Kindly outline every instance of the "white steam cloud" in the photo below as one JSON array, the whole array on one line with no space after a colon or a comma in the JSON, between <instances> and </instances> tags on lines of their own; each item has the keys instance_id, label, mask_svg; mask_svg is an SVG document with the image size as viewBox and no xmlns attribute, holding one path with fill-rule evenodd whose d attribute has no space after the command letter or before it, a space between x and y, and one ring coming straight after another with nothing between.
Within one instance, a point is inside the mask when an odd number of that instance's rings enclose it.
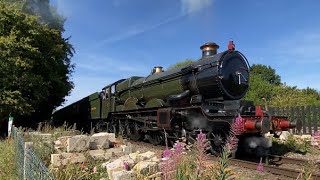
<instances>
[{"instance_id":1,"label":"white steam cloud","mask_svg":"<svg viewBox=\"0 0 320 180\"><path fill-rule=\"evenodd\" d=\"M182 13L186 14L190 14L195 13L201 10L206 7L210 6L213 2L213 0L180 0L181 3Z\"/></svg>"}]
</instances>

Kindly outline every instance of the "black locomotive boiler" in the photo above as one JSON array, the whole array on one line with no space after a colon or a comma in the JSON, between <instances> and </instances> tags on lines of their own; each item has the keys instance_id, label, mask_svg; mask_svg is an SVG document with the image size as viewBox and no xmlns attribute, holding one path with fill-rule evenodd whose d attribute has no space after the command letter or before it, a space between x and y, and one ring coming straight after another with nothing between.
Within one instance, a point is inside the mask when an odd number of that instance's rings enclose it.
<instances>
[{"instance_id":1,"label":"black locomotive boiler","mask_svg":"<svg viewBox=\"0 0 320 180\"><path fill-rule=\"evenodd\" d=\"M240 136L241 142L240 147L248 147L253 150L270 148L270 144L265 142L262 134L278 132L296 127L295 123L289 122L286 117L272 116L266 112L258 109L241 100L246 95L249 85L250 68L245 56L234 48L232 40L226 50L217 54L219 46L214 43L207 43L201 46L202 56L199 60L188 65L165 71L160 67L155 67L149 75L145 77L133 76L127 79L122 79L103 88L101 92L96 92L68 106L57 111L53 115L53 121L57 123L66 121L71 124L76 123L79 128L88 129L95 127L97 131L107 131L122 135L136 141L146 138L155 146L164 142L164 132L168 133L168 138L173 141L185 137L191 142L200 131L206 133L211 145L212 153L218 153L225 142L230 130L230 125L239 113L244 120L244 133Z\"/></svg>"}]
</instances>

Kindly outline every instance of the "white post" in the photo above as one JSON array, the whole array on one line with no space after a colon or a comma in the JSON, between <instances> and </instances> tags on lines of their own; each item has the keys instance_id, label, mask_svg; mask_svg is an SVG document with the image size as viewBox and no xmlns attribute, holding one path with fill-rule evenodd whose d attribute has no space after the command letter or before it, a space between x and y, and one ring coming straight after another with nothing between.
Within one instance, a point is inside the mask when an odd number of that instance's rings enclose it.
<instances>
[{"instance_id":1,"label":"white post","mask_svg":"<svg viewBox=\"0 0 320 180\"><path fill-rule=\"evenodd\" d=\"M13 118L10 114L8 124L8 137L12 136L11 135L12 126L13 122Z\"/></svg>"}]
</instances>

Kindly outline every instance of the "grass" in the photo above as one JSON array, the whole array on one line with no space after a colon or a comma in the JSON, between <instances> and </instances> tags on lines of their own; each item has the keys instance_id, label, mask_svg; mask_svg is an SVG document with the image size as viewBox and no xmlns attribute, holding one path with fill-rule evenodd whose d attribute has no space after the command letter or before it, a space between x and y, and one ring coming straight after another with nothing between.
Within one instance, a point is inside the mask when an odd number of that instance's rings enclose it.
<instances>
[{"instance_id":1,"label":"grass","mask_svg":"<svg viewBox=\"0 0 320 180\"><path fill-rule=\"evenodd\" d=\"M0 179L3 180L13 180L18 179L18 178L15 155L15 150L14 141L11 139L7 139L5 140L1 140L0 143Z\"/></svg>"}]
</instances>

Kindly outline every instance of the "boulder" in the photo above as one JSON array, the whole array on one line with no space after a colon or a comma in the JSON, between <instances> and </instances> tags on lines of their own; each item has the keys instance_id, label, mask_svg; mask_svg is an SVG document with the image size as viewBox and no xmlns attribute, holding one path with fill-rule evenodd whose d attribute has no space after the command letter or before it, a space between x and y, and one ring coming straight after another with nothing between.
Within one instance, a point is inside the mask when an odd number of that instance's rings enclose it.
<instances>
[{"instance_id":1,"label":"boulder","mask_svg":"<svg viewBox=\"0 0 320 180\"><path fill-rule=\"evenodd\" d=\"M159 164L157 162L145 161L141 161L139 162L135 165L133 169L137 174L145 176L148 176L156 173L159 172Z\"/></svg>"},{"instance_id":2,"label":"boulder","mask_svg":"<svg viewBox=\"0 0 320 180\"><path fill-rule=\"evenodd\" d=\"M124 155L123 149L120 147L118 148L114 148L106 149L105 152L105 156L110 158L114 158L119 157Z\"/></svg>"},{"instance_id":3,"label":"boulder","mask_svg":"<svg viewBox=\"0 0 320 180\"><path fill-rule=\"evenodd\" d=\"M112 179L115 180L135 180L137 179L136 176L135 172L131 171L127 171L123 170L122 171L118 171L114 172L113 173Z\"/></svg>"},{"instance_id":4,"label":"boulder","mask_svg":"<svg viewBox=\"0 0 320 180\"><path fill-rule=\"evenodd\" d=\"M95 133L97 134L93 134L90 138L90 143L89 145L90 149L106 149L110 147L110 139L109 141L110 135L112 133Z\"/></svg>"},{"instance_id":5,"label":"boulder","mask_svg":"<svg viewBox=\"0 0 320 180\"><path fill-rule=\"evenodd\" d=\"M80 152L88 150L89 146L89 140L90 138L88 136L84 135L77 135L75 136L74 136L70 138L68 138L67 143L67 152Z\"/></svg>"},{"instance_id":6,"label":"boulder","mask_svg":"<svg viewBox=\"0 0 320 180\"><path fill-rule=\"evenodd\" d=\"M71 163L71 164L78 163L86 162L86 157L81 153L63 153L59 154L51 154L51 163L53 167L57 167L64 166Z\"/></svg>"},{"instance_id":7,"label":"boulder","mask_svg":"<svg viewBox=\"0 0 320 180\"><path fill-rule=\"evenodd\" d=\"M137 155L137 157L136 161L143 161L148 160L154 157L155 157L155 153L150 151L146 151L148 152L142 153Z\"/></svg>"},{"instance_id":8,"label":"boulder","mask_svg":"<svg viewBox=\"0 0 320 180\"><path fill-rule=\"evenodd\" d=\"M104 163L103 162L102 167L107 169L107 172L110 179L114 178L113 177L113 173L117 171L125 170L126 168L131 169L134 167L135 163L135 161L131 159L127 154L126 156L122 156L119 158L111 162Z\"/></svg>"},{"instance_id":9,"label":"boulder","mask_svg":"<svg viewBox=\"0 0 320 180\"><path fill-rule=\"evenodd\" d=\"M287 140L290 135L290 132L288 131L282 131L282 132L279 138L281 140Z\"/></svg>"},{"instance_id":10,"label":"boulder","mask_svg":"<svg viewBox=\"0 0 320 180\"><path fill-rule=\"evenodd\" d=\"M88 152L91 157L95 159L105 159L105 151L103 150L91 150Z\"/></svg>"}]
</instances>

